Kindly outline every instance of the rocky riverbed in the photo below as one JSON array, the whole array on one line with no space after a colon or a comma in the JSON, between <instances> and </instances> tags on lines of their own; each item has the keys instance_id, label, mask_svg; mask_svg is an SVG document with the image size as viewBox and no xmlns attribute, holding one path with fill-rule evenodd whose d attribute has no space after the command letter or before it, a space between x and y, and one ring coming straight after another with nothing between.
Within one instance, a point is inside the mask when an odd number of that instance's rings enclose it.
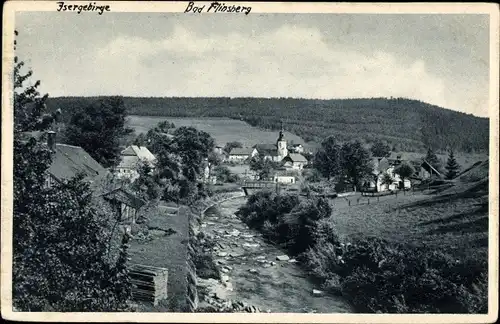
<instances>
[{"instance_id":1,"label":"rocky riverbed","mask_svg":"<svg viewBox=\"0 0 500 324\"><path fill-rule=\"evenodd\" d=\"M226 201L206 211L198 230L203 233L207 240L212 240L216 244L205 252L211 253L221 274L221 279L198 279L198 285L205 293L200 305L202 307L210 305L237 311L257 312L334 313L352 312L351 308L341 297L325 295L313 282L301 268L296 260L288 256L280 249L262 238L261 234L249 228L234 214L245 201L244 197Z\"/></svg>"}]
</instances>

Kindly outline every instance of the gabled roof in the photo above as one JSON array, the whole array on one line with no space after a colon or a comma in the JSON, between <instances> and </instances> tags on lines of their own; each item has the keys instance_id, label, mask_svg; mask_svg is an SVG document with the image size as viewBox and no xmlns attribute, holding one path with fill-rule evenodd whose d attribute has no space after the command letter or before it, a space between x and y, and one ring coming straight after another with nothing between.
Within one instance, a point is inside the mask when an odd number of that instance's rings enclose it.
<instances>
[{"instance_id":1,"label":"gabled roof","mask_svg":"<svg viewBox=\"0 0 500 324\"><path fill-rule=\"evenodd\" d=\"M372 160L373 166L374 168L373 173L376 174L378 173L387 171L391 166L391 165L386 157L373 157Z\"/></svg>"},{"instance_id":2,"label":"gabled roof","mask_svg":"<svg viewBox=\"0 0 500 324\"><path fill-rule=\"evenodd\" d=\"M278 150L277 149L277 145L275 144L269 144L265 143L267 144L257 144L253 147L256 148L259 153L262 151Z\"/></svg>"},{"instance_id":3,"label":"gabled roof","mask_svg":"<svg viewBox=\"0 0 500 324\"><path fill-rule=\"evenodd\" d=\"M292 161L293 162L308 162L308 161L303 155L296 153L291 153L286 157L283 159L288 159Z\"/></svg>"},{"instance_id":4,"label":"gabled roof","mask_svg":"<svg viewBox=\"0 0 500 324\"><path fill-rule=\"evenodd\" d=\"M139 159L148 161L152 161L156 159L155 157L146 147L142 146L131 145L121 152L122 157L123 156L137 156Z\"/></svg>"},{"instance_id":5,"label":"gabled roof","mask_svg":"<svg viewBox=\"0 0 500 324\"><path fill-rule=\"evenodd\" d=\"M90 180L101 176L107 172L106 170L82 148L78 146L74 146L63 144L56 144L52 163L48 170L49 174L59 181L68 180L81 173L85 176L85 179Z\"/></svg>"},{"instance_id":6,"label":"gabled roof","mask_svg":"<svg viewBox=\"0 0 500 324\"><path fill-rule=\"evenodd\" d=\"M134 208L137 209L143 206L146 202L142 199L138 197L134 194L128 190L122 187L120 187L104 194L103 197L108 200L115 201L117 201L126 205Z\"/></svg>"},{"instance_id":7,"label":"gabled roof","mask_svg":"<svg viewBox=\"0 0 500 324\"><path fill-rule=\"evenodd\" d=\"M255 148L234 148L230 151L229 155L251 155L254 149Z\"/></svg>"}]
</instances>

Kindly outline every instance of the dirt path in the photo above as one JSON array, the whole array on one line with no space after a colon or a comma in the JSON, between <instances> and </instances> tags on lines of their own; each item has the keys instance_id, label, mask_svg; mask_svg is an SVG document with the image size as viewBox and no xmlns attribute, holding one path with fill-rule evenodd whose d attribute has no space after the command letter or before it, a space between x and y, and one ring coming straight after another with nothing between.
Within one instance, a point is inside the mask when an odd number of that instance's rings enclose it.
<instances>
[{"instance_id":1,"label":"dirt path","mask_svg":"<svg viewBox=\"0 0 500 324\"><path fill-rule=\"evenodd\" d=\"M250 229L233 214L243 202L245 198L239 198L224 202L215 208L207 209L200 230L209 237L214 237L218 244L212 253L223 274L222 280L226 285L210 285L208 289L222 298L241 301L257 307L264 311L269 310L273 312L295 312L340 313L352 311L348 304L340 297L328 296L313 296L313 290L322 288L315 286L298 264L288 260L281 261L277 260L277 256L286 255L283 251L264 240L258 232Z\"/></svg>"}]
</instances>

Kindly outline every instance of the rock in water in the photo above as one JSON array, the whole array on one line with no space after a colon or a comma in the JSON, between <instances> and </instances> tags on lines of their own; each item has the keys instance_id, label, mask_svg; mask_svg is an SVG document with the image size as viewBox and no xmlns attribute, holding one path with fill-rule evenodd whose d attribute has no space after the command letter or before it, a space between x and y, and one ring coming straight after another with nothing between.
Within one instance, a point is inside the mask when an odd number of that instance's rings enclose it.
<instances>
[{"instance_id":1,"label":"rock in water","mask_svg":"<svg viewBox=\"0 0 500 324\"><path fill-rule=\"evenodd\" d=\"M251 273L258 273L258 271L257 270L252 268L252 269L247 270Z\"/></svg>"},{"instance_id":2,"label":"rock in water","mask_svg":"<svg viewBox=\"0 0 500 324\"><path fill-rule=\"evenodd\" d=\"M279 256L278 256L275 258L279 261L285 261L290 260L289 256L285 255L281 255Z\"/></svg>"},{"instance_id":3,"label":"rock in water","mask_svg":"<svg viewBox=\"0 0 500 324\"><path fill-rule=\"evenodd\" d=\"M245 243L244 242L243 247L253 247L251 248L259 247L259 244L257 243L251 244L253 243Z\"/></svg>"},{"instance_id":4,"label":"rock in water","mask_svg":"<svg viewBox=\"0 0 500 324\"><path fill-rule=\"evenodd\" d=\"M323 296L324 294L324 292L320 290L314 289L313 290L313 296Z\"/></svg>"}]
</instances>

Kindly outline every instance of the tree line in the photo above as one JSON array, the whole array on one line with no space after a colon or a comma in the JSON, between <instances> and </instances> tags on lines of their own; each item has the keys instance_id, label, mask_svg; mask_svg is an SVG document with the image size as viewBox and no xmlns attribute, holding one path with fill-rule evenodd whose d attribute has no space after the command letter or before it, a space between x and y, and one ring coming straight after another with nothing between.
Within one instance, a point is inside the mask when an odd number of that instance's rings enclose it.
<instances>
[{"instance_id":1,"label":"tree line","mask_svg":"<svg viewBox=\"0 0 500 324\"><path fill-rule=\"evenodd\" d=\"M124 103L130 114L141 115L180 117L224 117L243 120L253 126L276 130L280 127L280 121L284 122L287 130L300 136L307 141L321 142L326 137L333 136L343 141L360 140L366 143L372 143L376 138L388 142L394 150L425 152L426 148L430 146L435 150L440 151L451 149L468 152L487 152L489 145L489 119L445 109L416 100L401 98L336 99L326 100L279 98L148 98L123 97ZM86 104L96 98L78 97L62 97L48 99L49 111L60 109L73 109Z\"/></svg>"}]
</instances>

